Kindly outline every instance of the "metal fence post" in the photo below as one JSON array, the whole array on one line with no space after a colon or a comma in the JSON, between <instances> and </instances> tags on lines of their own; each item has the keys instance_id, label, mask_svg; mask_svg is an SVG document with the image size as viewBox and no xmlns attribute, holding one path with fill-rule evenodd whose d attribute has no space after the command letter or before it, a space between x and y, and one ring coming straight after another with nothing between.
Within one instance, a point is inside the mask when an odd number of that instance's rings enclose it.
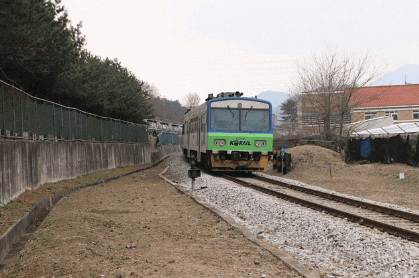
<instances>
[{"instance_id":1,"label":"metal fence post","mask_svg":"<svg viewBox=\"0 0 419 278\"><path fill-rule=\"evenodd\" d=\"M54 138L57 136L56 131L56 126L55 111L55 104L53 104L53 131L54 135L53 133Z\"/></svg>"},{"instance_id":2,"label":"metal fence post","mask_svg":"<svg viewBox=\"0 0 419 278\"><path fill-rule=\"evenodd\" d=\"M63 110L61 105L61 139L63 139L64 129L64 125Z\"/></svg>"},{"instance_id":3,"label":"metal fence post","mask_svg":"<svg viewBox=\"0 0 419 278\"><path fill-rule=\"evenodd\" d=\"M15 123L16 125L16 115L15 100L15 95L12 96L13 113L14 117L13 122L13 134L12 132L11 136L15 136L14 135L16 128Z\"/></svg>"},{"instance_id":4,"label":"metal fence post","mask_svg":"<svg viewBox=\"0 0 419 278\"><path fill-rule=\"evenodd\" d=\"M22 101L21 114L21 128L22 126L21 132L22 132L21 136L24 137L23 135L24 133L24 114L23 110L24 112L24 106L23 108L24 104L23 106L24 101Z\"/></svg>"},{"instance_id":5,"label":"metal fence post","mask_svg":"<svg viewBox=\"0 0 419 278\"><path fill-rule=\"evenodd\" d=\"M101 117L100 122L101 126L99 127L101 127L100 136L101 141L103 141L103 130L102 123L102 119Z\"/></svg>"},{"instance_id":6,"label":"metal fence post","mask_svg":"<svg viewBox=\"0 0 419 278\"><path fill-rule=\"evenodd\" d=\"M4 98L5 97L4 94L4 89L3 86L1 91L2 93L2 105L3 121L2 134L5 135L6 135L5 130L4 130L6 125L5 122L5 113Z\"/></svg>"}]
</instances>

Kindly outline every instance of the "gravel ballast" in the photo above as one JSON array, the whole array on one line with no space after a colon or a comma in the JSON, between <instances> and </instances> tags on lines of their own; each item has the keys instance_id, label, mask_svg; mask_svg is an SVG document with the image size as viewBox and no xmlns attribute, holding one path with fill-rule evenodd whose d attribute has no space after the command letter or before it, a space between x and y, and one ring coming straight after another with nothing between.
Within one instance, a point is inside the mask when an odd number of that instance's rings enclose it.
<instances>
[{"instance_id":1,"label":"gravel ballast","mask_svg":"<svg viewBox=\"0 0 419 278\"><path fill-rule=\"evenodd\" d=\"M384 233L371 229L319 212L314 211L231 183L222 179L211 176L201 171L201 177L195 180L195 191L189 191L191 195L204 200L228 215L263 240L267 240L288 253L297 260L306 265L317 268L326 277L419 277L419 245L413 242L406 241ZM172 159L170 163L170 177L185 189L191 189L191 181L187 175L190 165L180 156Z\"/></svg>"}]
</instances>

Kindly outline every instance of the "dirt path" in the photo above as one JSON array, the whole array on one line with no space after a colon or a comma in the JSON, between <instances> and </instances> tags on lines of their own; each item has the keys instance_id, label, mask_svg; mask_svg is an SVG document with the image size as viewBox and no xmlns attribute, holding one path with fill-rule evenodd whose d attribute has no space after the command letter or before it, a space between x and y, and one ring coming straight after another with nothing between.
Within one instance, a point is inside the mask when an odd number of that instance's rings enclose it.
<instances>
[{"instance_id":1,"label":"dirt path","mask_svg":"<svg viewBox=\"0 0 419 278\"><path fill-rule=\"evenodd\" d=\"M248 241L239 230L232 227L158 177L166 165L162 164L158 167L98 186L80 191L62 200L53 210L33 238L10 266L0 272L0 277L300 277L296 272L289 269L264 249Z\"/></svg>"}]
</instances>

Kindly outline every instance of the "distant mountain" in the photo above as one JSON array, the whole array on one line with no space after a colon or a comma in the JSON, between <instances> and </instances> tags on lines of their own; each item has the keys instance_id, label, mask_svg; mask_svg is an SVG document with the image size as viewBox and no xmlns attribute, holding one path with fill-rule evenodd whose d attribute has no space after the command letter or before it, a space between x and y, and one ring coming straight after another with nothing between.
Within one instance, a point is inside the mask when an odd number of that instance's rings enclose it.
<instances>
[{"instance_id":1,"label":"distant mountain","mask_svg":"<svg viewBox=\"0 0 419 278\"><path fill-rule=\"evenodd\" d=\"M260 99L266 100L271 102L273 107L279 106L281 104L290 96L288 94L283 92L269 91L265 91L257 95L257 98Z\"/></svg>"},{"instance_id":2,"label":"distant mountain","mask_svg":"<svg viewBox=\"0 0 419 278\"><path fill-rule=\"evenodd\" d=\"M280 108L280 106L284 101L288 99L290 95L286 93L282 92L278 92L269 90L270 91L265 91L257 95L257 98L260 99L266 100L270 102L271 102L273 109L273 114L277 115L278 117L278 121L281 119L282 111Z\"/></svg>"},{"instance_id":3,"label":"distant mountain","mask_svg":"<svg viewBox=\"0 0 419 278\"><path fill-rule=\"evenodd\" d=\"M404 85L406 81L406 83L415 84L419 84L419 65L415 64L406 64L392 72L386 73L380 80L370 85L374 86L387 85Z\"/></svg>"}]
</instances>

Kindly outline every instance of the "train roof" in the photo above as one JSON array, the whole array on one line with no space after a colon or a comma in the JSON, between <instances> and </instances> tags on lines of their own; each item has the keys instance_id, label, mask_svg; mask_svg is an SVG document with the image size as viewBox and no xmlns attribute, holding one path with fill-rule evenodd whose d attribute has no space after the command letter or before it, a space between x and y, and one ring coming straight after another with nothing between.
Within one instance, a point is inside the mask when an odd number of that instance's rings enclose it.
<instances>
[{"instance_id":1,"label":"train roof","mask_svg":"<svg viewBox=\"0 0 419 278\"><path fill-rule=\"evenodd\" d=\"M240 97L244 94L241 92L238 91L234 92L222 92L215 96L213 94L209 94L206 100L206 101L210 101L210 100L219 98L234 97Z\"/></svg>"},{"instance_id":2,"label":"train roof","mask_svg":"<svg viewBox=\"0 0 419 278\"><path fill-rule=\"evenodd\" d=\"M218 101L231 100L240 100L240 99L244 100L248 100L262 102L266 103L271 104L269 101L255 98L247 97L226 97L222 98L218 98L212 99L206 102L209 103Z\"/></svg>"},{"instance_id":3,"label":"train roof","mask_svg":"<svg viewBox=\"0 0 419 278\"><path fill-rule=\"evenodd\" d=\"M240 97L244 94L241 92L238 91L234 92L222 92L215 96L212 94L208 94L208 96L206 100L205 98L205 102L211 102L220 100L233 99L237 99L256 100L262 102L270 103L270 102L265 100L259 99L258 100L256 96L254 97ZM204 103L192 108L189 108L185 114L186 114L192 110L196 109L196 108L201 106L205 104L205 103Z\"/></svg>"},{"instance_id":4,"label":"train roof","mask_svg":"<svg viewBox=\"0 0 419 278\"><path fill-rule=\"evenodd\" d=\"M237 92L222 92L215 96L213 94L209 94L207 100L206 98L205 102L195 107L188 109L185 115L184 120L186 116L188 118L196 116L197 115L191 115L190 113L196 114L197 113L203 109L207 109L203 107L205 107L210 103L218 101L229 100L234 100L238 99L249 100L267 103L271 105L272 104L268 101L260 99L257 99L257 97L242 97L243 93L241 92L235 91Z\"/></svg>"}]
</instances>

